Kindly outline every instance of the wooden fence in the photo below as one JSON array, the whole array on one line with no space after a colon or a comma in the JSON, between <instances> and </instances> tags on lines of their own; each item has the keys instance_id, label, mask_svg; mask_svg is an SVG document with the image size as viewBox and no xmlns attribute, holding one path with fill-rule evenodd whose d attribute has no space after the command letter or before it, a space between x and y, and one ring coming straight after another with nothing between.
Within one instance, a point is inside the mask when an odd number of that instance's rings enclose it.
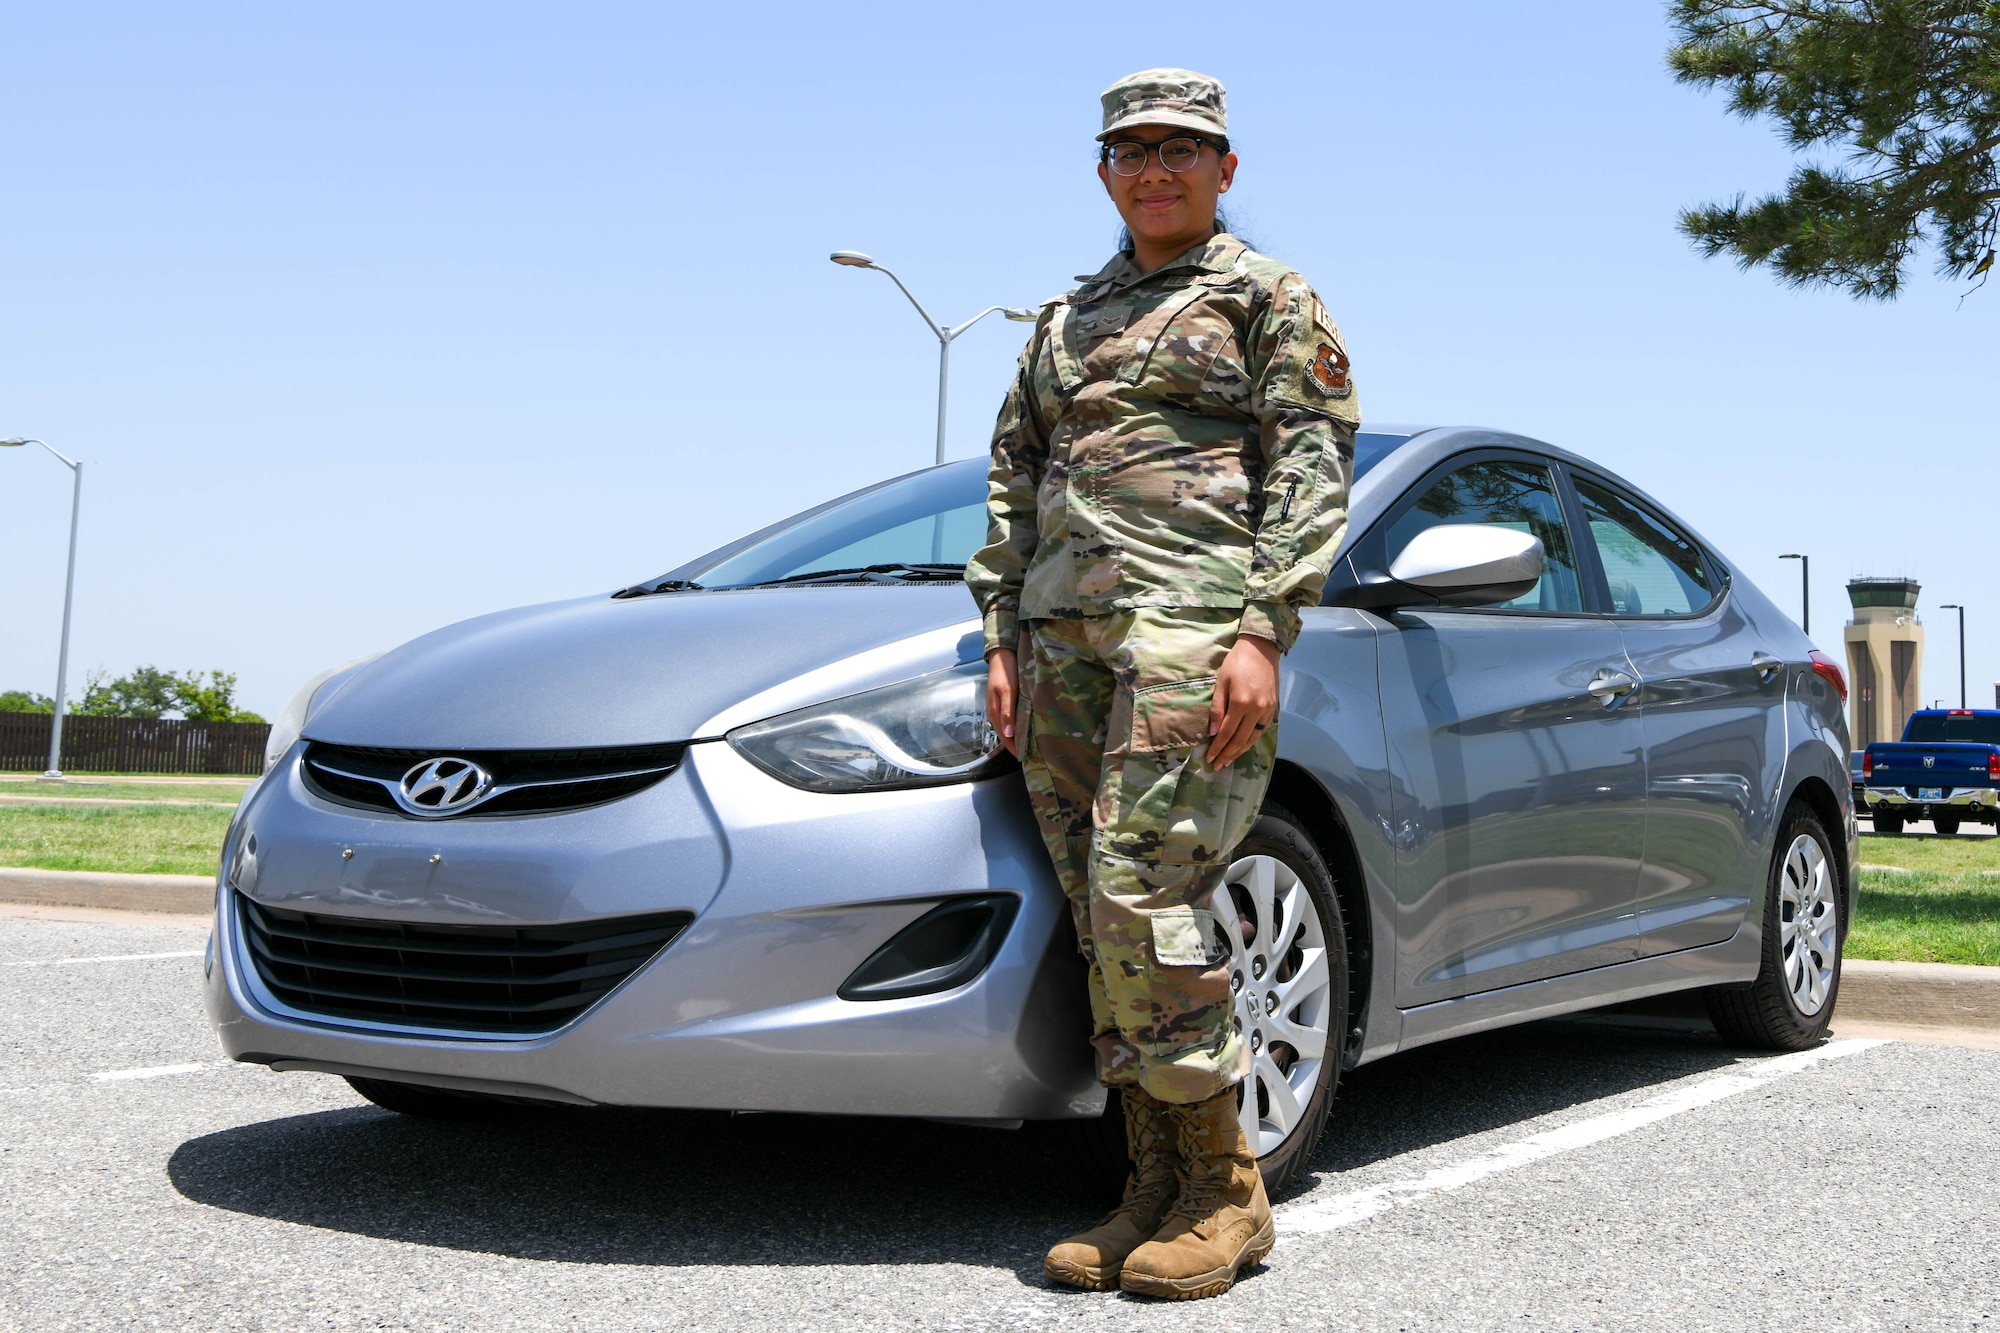
<instances>
[{"instance_id":1,"label":"wooden fence","mask_svg":"<svg viewBox=\"0 0 2000 1333\"><path fill-rule=\"evenodd\" d=\"M64 718L61 765L65 772L103 772L254 775L262 771L270 724L165 720L122 717L83 717L71 715ZM52 715L0 711L0 771L41 772L46 768Z\"/></svg>"}]
</instances>

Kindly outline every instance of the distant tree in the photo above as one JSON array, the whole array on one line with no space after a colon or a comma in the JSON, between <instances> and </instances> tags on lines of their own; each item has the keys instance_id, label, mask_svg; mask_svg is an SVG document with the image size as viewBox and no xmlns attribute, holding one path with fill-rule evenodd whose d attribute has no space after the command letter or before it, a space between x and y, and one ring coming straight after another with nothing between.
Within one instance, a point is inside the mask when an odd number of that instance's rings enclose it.
<instances>
[{"instance_id":1,"label":"distant tree","mask_svg":"<svg viewBox=\"0 0 2000 1333\"><path fill-rule=\"evenodd\" d=\"M88 673L83 697L69 710L85 716L118 716L156 719L179 708L181 677L150 665L137 667L128 675L106 681L107 672L98 670Z\"/></svg>"},{"instance_id":2,"label":"distant tree","mask_svg":"<svg viewBox=\"0 0 2000 1333\"><path fill-rule=\"evenodd\" d=\"M235 702L236 673L226 673L216 669L205 674L191 671L180 677L176 696L180 713L189 720L263 722L263 717L237 708Z\"/></svg>"},{"instance_id":3,"label":"distant tree","mask_svg":"<svg viewBox=\"0 0 2000 1333\"><path fill-rule=\"evenodd\" d=\"M27 691L13 690L0 693L0 712L19 712L49 714L53 713L53 701L50 697Z\"/></svg>"},{"instance_id":4,"label":"distant tree","mask_svg":"<svg viewBox=\"0 0 2000 1333\"><path fill-rule=\"evenodd\" d=\"M1670 0L1670 19L1680 38L1667 59L1679 82L1729 89L1731 110L1746 118L1771 115L1795 150L1821 149L1846 161L1807 163L1794 171L1783 194L1682 211L1679 226L1708 257L1729 253L1746 269L1767 264L1786 286L1833 286L1859 298L1890 299L1897 295L1910 254L1921 242L1934 243L1940 276L1984 280L1994 263L2000 201L2000 6L1985 0L1787 0L1781 3L1740 4L1709 0Z\"/></svg>"},{"instance_id":5,"label":"distant tree","mask_svg":"<svg viewBox=\"0 0 2000 1333\"><path fill-rule=\"evenodd\" d=\"M119 678L109 679L103 670L89 673L84 694L71 711L84 716L116 716L158 719L172 714L189 720L259 722L266 720L254 713L235 707L236 674L217 670L174 673L146 664Z\"/></svg>"}]
</instances>

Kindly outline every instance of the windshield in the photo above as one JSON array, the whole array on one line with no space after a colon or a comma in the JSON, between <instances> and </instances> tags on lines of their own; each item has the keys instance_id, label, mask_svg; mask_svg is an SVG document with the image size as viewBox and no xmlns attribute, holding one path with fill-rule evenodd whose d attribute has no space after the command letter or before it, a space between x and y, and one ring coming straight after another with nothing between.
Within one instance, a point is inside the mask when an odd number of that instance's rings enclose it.
<instances>
[{"instance_id":1,"label":"windshield","mask_svg":"<svg viewBox=\"0 0 2000 1333\"><path fill-rule=\"evenodd\" d=\"M1362 432L1357 436L1353 466L1352 479L1357 481L1398 447L1407 442L1412 436L1400 434L1385 434Z\"/></svg>"},{"instance_id":2,"label":"windshield","mask_svg":"<svg viewBox=\"0 0 2000 1333\"><path fill-rule=\"evenodd\" d=\"M880 486L801 518L757 542L713 563L680 571L682 576L711 588L763 583L828 571L886 565L963 565L986 542L986 479L984 467L958 465L929 470Z\"/></svg>"},{"instance_id":3,"label":"windshield","mask_svg":"<svg viewBox=\"0 0 2000 1333\"><path fill-rule=\"evenodd\" d=\"M1961 742L2000 745L2000 713L1976 713L1952 714L1935 712L1913 714L1908 723L1904 741L1911 743L1944 743Z\"/></svg>"},{"instance_id":4,"label":"windshield","mask_svg":"<svg viewBox=\"0 0 2000 1333\"><path fill-rule=\"evenodd\" d=\"M873 488L801 516L745 546L733 546L674 571L674 578L709 588L733 587L801 579L815 574L883 567L951 566L961 569L986 540L986 466L970 460L916 473ZM1353 476L1359 477L1411 437L1405 435L1362 433L1357 439Z\"/></svg>"}]
</instances>

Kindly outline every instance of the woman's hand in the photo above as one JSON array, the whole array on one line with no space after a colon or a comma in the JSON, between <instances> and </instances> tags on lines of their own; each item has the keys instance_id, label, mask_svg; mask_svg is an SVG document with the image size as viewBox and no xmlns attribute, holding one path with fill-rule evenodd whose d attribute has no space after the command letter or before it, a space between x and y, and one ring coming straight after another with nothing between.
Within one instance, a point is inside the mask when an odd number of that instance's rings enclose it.
<instances>
[{"instance_id":1,"label":"woman's hand","mask_svg":"<svg viewBox=\"0 0 2000 1333\"><path fill-rule=\"evenodd\" d=\"M1240 634L1217 674L1211 709L1209 730L1212 738L1206 750L1210 767L1219 769L1233 763L1251 748L1263 731L1277 717L1279 648L1271 640ZM989 711L992 696L989 682Z\"/></svg>"},{"instance_id":2,"label":"woman's hand","mask_svg":"<svg viewBox=\"0 0 2000 1333\"><path fill-rule=\"evenodd\" d=\"M986 694L986 717L1004 747L1009 753L1019 757L1015 732L1019 683L1017 655L1012 648L996 648L986 656L989 670Z\"/></svg>"}]
</instances>

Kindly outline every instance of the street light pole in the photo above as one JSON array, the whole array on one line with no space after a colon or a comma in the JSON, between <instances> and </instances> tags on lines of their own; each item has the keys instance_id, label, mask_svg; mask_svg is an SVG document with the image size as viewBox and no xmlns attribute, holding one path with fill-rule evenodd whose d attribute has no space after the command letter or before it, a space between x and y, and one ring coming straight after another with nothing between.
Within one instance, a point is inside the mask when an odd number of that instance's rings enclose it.
<instances>
[{"instance_id":1,"label":"street light pole","mask_svg":"<svg viewBox=\"0 0 2000 1333\"><path fill-rule=\"evenodd\" d=\"M44 780L64 781L60 765L62 731L66 705L66 680L73 597L82 468L82 462L70 459L41 440L25 438L0 439L0 447L20 447L31 443L40 445L73 472L72 511L68 547L67 568L59 656L58 674L53 710L48 767L43 776Z\"/></svg>"},{"instance_id":2,"label":"street light pole","mask_svg":"<svg viewBox=\"0 0 2000 1333\"><path fill-rule=\"evenodd\" d=\"M897 285L939 341L940 349L935 462L941 464L945 461L949 357L950 343L987 315L998 311L1011 321L1032 322L1038 318L1038 311L1020 307L990 306L956 326L943 326L933 319L893 271L877 263L865 254L855 251L836 251L829 256L832 262L843 266L871 269L884 273Z\"/></svg>"},{"instance_id":3,"label":"street light pole","mask_svg":"<svg viewBox=\"0 0 2000 1333\"><path fill-rule=\"evenodd\" d=\"M1809 556L1795 553L1779 556L1781 560L1797 559L1802 562L1802 631L1810 637L1810 603Z\"/></svg>"},{"instance_id":4,"label":"street light pole","mask_svg":"<svg viewBox=\"0 0 2000 1333\"><path fill-rule=\"evenodd\" d=\"M1960 698L1959 707L1964 710L1967 706L1967 692L1966 685L1964 607L1958 604L1942 604L1939 609L1952 609L1958 612L1958 646L1959 654Z\"/></svg>"}]
</instances>

